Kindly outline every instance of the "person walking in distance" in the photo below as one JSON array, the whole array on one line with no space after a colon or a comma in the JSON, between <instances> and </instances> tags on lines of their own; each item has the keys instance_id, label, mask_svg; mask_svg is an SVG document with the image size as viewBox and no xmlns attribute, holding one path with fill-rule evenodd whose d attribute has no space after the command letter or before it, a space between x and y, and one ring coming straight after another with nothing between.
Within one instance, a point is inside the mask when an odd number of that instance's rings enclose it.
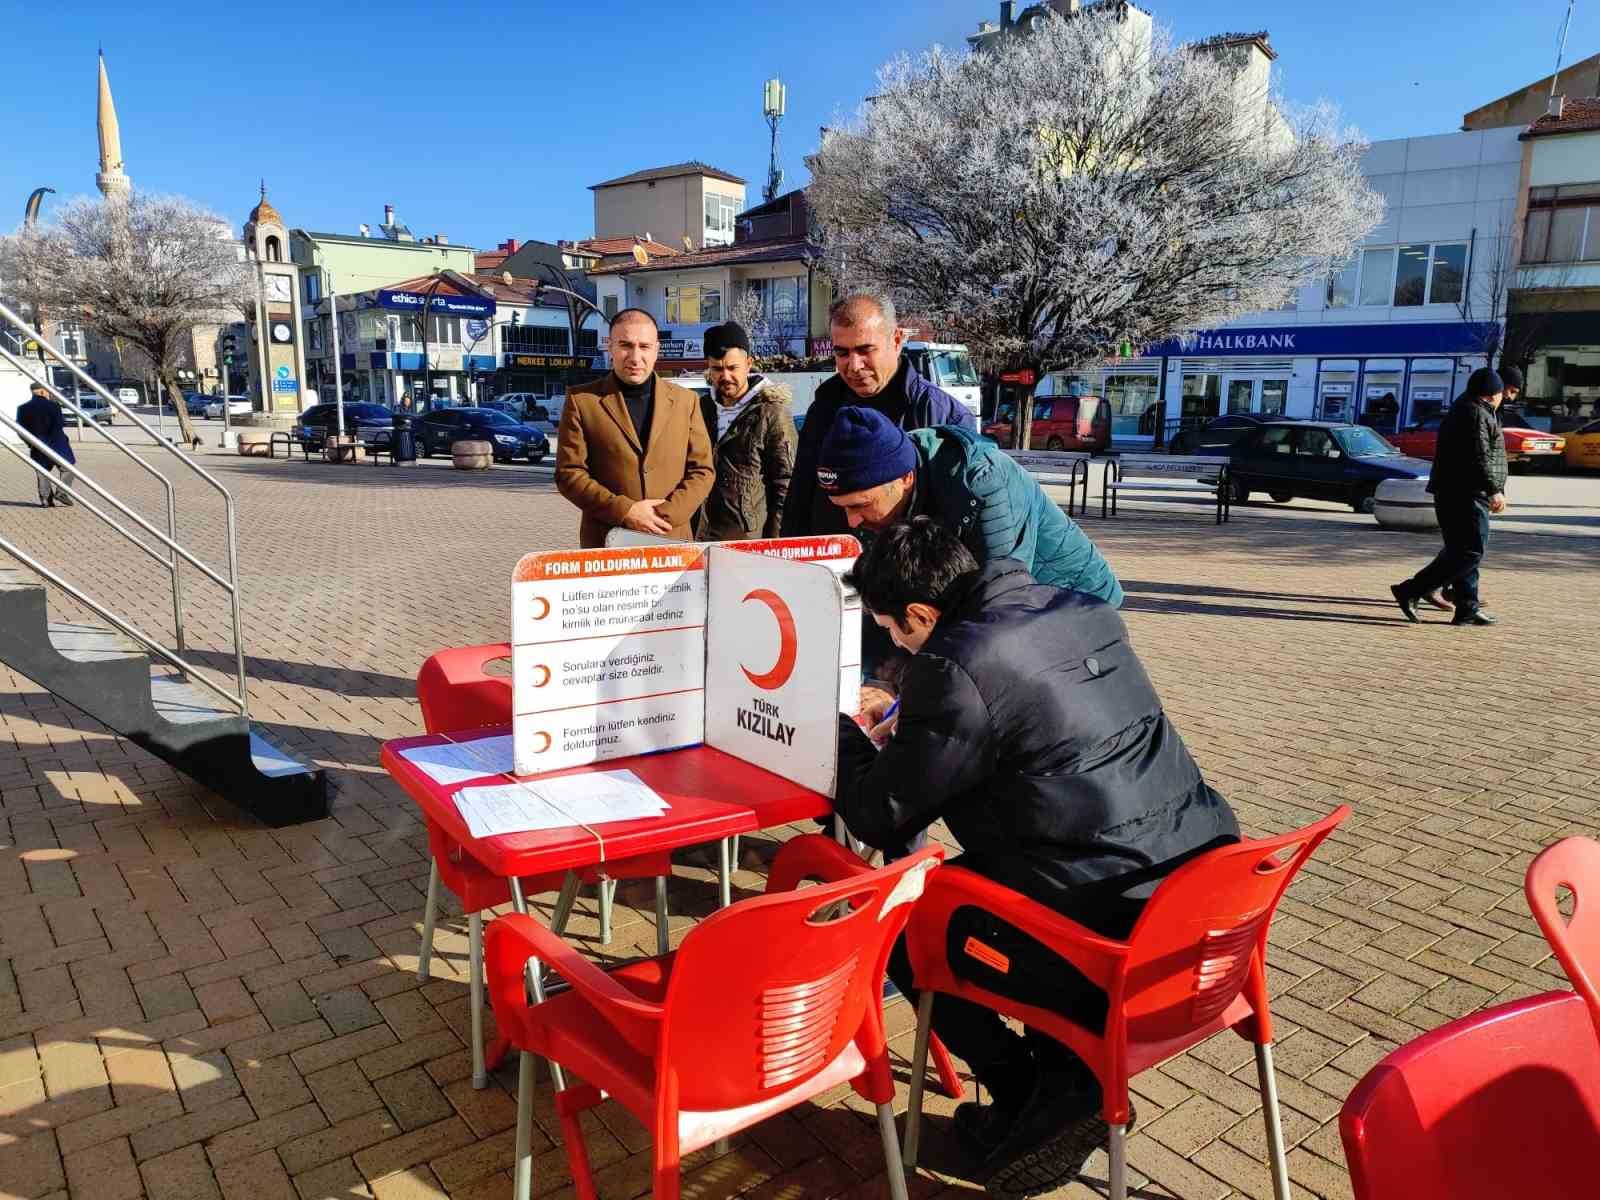
<instances>
[{"instance_id":1,"label":"person walking in distance","mask_svg":"<svg viewBox=\"0 0 1600 1200\"><path fill-rule=\"evenodd\" d=\"M1470 377L1464 394L1456 400L1441 425L1428 491L1433 495L1444 548L1414 577L1391 586L1391 591L1406 620L1417 623L1416 602L1448 584L1454 604L1453 625L1489 626L1496 619L1481 607L1478 592L1479 573L1489 539L1489 516L1506 510L1507 461L1498 410L1506 388L1500 375L1488 368L1480 368Z\"/></svg>"},{"instance_id":2,"label":"person walking in distance","mask_svg":"<svg viewBox=\"0 0 1600 1200\"><path fill-rule=\"evenodd\" d=\"M795 452L796 430L791 411L792 391L751 372L752 361L747 333L738 323L730 322L707 329L704 338L707 363L706 377L712 388L714 401L709 434L714 445L716 480L697 522L697 539L704 542L778 537L784 502L789 488Z\"/></svg>"},{"instance_id":3,"label":"person walking in distance","mask_svg":"<svg viewBox=\"0 0 1600 1200\"><path fill-rule=\"evenodd\" d=\"M620 527L686 542L692 540L691 520L710 492L715 474L710 441L696 395L691 391L658 378L654 370L659 351L659 330L652 315L638 307L620 310L610 321L609 351L614 368L606 376L580 386L569 395L562 410L557 441L555 480L559 492L582 511L579 535L582 548L602 547L610 529Z\"/></svg>"},{"instance_id":4,"label":"person walking in distance","mask_svg":"<svg viewBox=\"0 0 1600 1200\"><path fill-rule=\"evenodd\" d=\"M62 408L42 383L34 383L30 389L30 398L17 408L16 421L22 428L68 463L75 463L75 456L67 436ZM51 473L62 470L44 451L30 444L30 459L44 470L35 474L38 495L41 507L50 507L58 503L71 506L72 500L51 477Z\"/></svg>"}]
</instances>

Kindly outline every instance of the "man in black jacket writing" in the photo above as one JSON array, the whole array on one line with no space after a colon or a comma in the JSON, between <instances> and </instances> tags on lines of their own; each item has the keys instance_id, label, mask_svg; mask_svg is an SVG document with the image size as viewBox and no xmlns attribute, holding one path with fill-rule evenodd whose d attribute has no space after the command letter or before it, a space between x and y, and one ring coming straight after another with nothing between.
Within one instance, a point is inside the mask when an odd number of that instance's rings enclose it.
<instances>
[{"instance_id":1,"label":"man in black jacket writing","mask_svg":"<svg viewBox=\"0 0 1600 1200\"><path fill-rule=\"evenodd\" d=\"M994 559L981 568L956 536L924 516L879 535L856 563L851 576L867 612L910 657L901 679L900 708L881 752L848 716L841 715L836 809L856 837L877 848L894 847L943 818L964 852L953 861L1109 937L1126 938L1160 879L1194 855L1238 838L1238 826L1224 799L1209 787L1166 716L1116 610L1097 597L1038 584L1014 559ZM964 1104L955 1122L992 1167L990 1194L1023 1195L1070 1179L1106 1136L1099 1085L1081 1061L1049 1038L1015 1035L994 1012L951 997L936 998L932 1025L950 1050L965 1060L994 1099L987 1109ZM958 912L951 940L954 970L995 991L1055 1011L1092 1028L1103 1027L1108 997L1068 964L995 914ZM1010 960L1004 974L960 950L969 938ZM903 993L914 996L907 957L900 946L890 960L890 976Z\"/></svg>"},{"instance_id":2,"label":"man in black jacket writing","mask_svg":"<svg viewBox=\"0 0 1600 1200\"><path fill-rule=\"evenodd\" d=\"M1498 412L1506 388L1499 374L1483 367L1470 376L1465 393L1457 399L1441 424L1428 490L1432 495L1444 546L1432 561L1413 577L1390 588L1406 620L1417 623L1416 602L1442 587L1448 587L1455 607L1453 625L1489 626L1496 620L1481 608L1478 593L1479 573L1489 539L1489 516L1505 511L1507 470L1504 436Z\"/></svg>"}]
</instances>

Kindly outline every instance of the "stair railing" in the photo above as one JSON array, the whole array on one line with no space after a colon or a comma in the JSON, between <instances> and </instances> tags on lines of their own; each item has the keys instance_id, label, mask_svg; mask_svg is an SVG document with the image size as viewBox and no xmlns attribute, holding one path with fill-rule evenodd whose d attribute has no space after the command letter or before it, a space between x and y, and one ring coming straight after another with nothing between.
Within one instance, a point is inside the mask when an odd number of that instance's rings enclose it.
<instances>
[{"instance_id":1,"label":"stair railing","mask_svg":"<svg viewBox=\"0 0 1600 1200\"><path fill-rule=\"evenodd\" d=\"M242 716L248 718L248 691L242 631L242 611L238 572L236 507L228 489L162 433L74 363L2 301L0 316L47 352L80 382L153 438L155 445L177 459L223 497L228 558L226 575L212 569L180 544L177 533L177 505L173 482L55 386L45 371L36 372L25 358L9 350L0 338L0 358L46 389L60 403L161 483L166 503L167 529L165 534L87 476L81 469L69 464L2 413L0 421L23 435L31 447L37 445L51 458L158 539L168 550L165 558L93 504L84 499L84 507L166 567L171 578L176 654L27 554L8 540L0 537L0 548L184 673L190 675L234 705ZM230 604L237 687L231 693L185 660L180 561L188 561L226 592ZM8 444L10 449L40 473L49 474L44 467ZM77 500L78 494L57 483Z\"/></svg>"}]
</instances>

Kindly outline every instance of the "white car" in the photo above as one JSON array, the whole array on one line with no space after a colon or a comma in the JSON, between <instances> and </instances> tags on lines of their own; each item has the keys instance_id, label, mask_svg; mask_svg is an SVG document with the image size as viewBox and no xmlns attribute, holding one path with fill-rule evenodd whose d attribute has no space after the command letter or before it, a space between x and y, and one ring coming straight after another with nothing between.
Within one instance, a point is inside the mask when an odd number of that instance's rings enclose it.
<instances>
[{"instance_id":1,"label":"white car","mask_svg":"<svg viewBox=\"0 0 1600 1200\"><path fill-rule=\"evenodd\" d=\"M116 397L125 406L135 406L143 403L140 393L137 389L129 387L117 388Z\"/></svg>"},{"instance_id":2,"label":"white car","mask_svg":"<svg viewBox=\"0 0 1600 1200\"><path fill-rule=\"evenodd\" d=\"M251 402L247 397L229 396L227 400L227 413L229 417L248 415L253 411ZM223 401L220 397L206 404L205 415L208 419L221 419L223 415Z\"/></svg>"}]
</instances>

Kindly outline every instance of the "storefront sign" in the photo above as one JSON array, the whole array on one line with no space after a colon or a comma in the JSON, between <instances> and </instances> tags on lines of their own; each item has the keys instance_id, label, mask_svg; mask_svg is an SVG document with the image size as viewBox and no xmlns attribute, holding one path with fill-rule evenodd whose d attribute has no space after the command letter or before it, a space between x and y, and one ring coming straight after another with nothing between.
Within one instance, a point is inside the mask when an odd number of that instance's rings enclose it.
<instances>
[{"instance_id":1,"label":"storefront sign","mask_svg":"<svg viewBox=\"0 0 1600 1200\"><path fill-rule=\"evenodd\" d=\"M659 357L667 359L694 359L703 357L703 338L684 338L682 339L667 339L660 342Z\"/></svg>"},{"instance_id":2,"label":"storefront sign","mask_svg":"<svg viewBox=\"0 0 1600 1200\"><path fill-rule=\"evenodd\" d=\"M833 354L834 349L831 337L816 337L808 339L808 356L813 357L829 356Z\"/></svg>"},{"instance_id":3,"label":"storefront sign","mask_svg":"<svg viewBox=\"0 0 1600 1200\"><path fill-rule=\"evenodd\" d=\"M570 357L511 354L507 353L505 357L507 367L566 369L589 365L589 360Z\"/></svg>"},{"instance_id":4,"label":"storefront sign","mask_svg":"<svg viewBox=\"0 0 1600 1200\"><path fill-rule=\"evenodd\" d=\"M1169 340L1146 349L1146 356L1191 357L1214 357L1271 355L1290 356L1481 353L1491 336L1492 324L1476 322L1388 322L1368 325L1298 325L1199 331L1186 338Z\"/></svg>"},{"instance_id":5,"label":"storefront sign","mask_svg":"<svg viewBox=\"0 0 1600 1200\"><path fill-rule=\"evenodd\" d=\"M298 381L293 378L275 378L272 382L274 392L290 393L294 393L298 391Z\"/></svg>"},{"instance_id":6,"label":"storefront sign","mask_svg":"<svg viewBox=\"0 0 1600 1200\"><path fill-rule=\"evenodd\" d=\"M1033 385L1036 381L1036 373L1031 369L1025 369L1017 371L1002 373L1001 378L1002 382L1013 383L1024 385Z\"/></svg>"},{"instance_id":7,"label":"storefront sign","mask_svg":"<svg viewBox=\"0 0 1600 1200\"><path fill-rule=\"evenodd\" d=\"M378 305L383 308L395 310L421 312L425 305L430 314L474 317L483 318L492 317L497 310L494 300L445 294L441 292L433 293L430 300L429 294L424 292L404 292L381 288L378 293Z\"/></svg>"}]
</instances>

